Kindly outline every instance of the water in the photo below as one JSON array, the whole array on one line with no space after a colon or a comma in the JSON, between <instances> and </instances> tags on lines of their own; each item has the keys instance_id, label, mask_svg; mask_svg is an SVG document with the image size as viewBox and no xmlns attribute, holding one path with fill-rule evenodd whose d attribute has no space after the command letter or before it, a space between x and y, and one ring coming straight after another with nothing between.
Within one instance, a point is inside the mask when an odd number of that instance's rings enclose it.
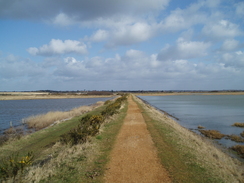
<instances>
[{"instance_id":1,"label":"water","mask_svg":"<svg viewBox=\"0 0 244 183\"><path fill-rule=\"evenodd\" d=\"M93 104L99 101L105 101L111 99L109 98L76 98L74 99L51 99L29 100L10 100L0 101L0 132L10 127L10 121L12 122L13 126L17 126L21 124L22 119L26 118L33 115L43 114L48 112L51 111L68 111L72 109L80 106L89 105Z\"/></svg>"},{"instance_id":2,"label":"water","mask_svg":"<svg viewBox=\"0 0 244 183\"><path fill-rule=\"evenodd\" d=\"M238 135L244 131L244 128L241 128L232 126L233 123L238 122L244 123L244 95L175 95L171 96L138 96L149 103L154 106L170 114L179 119L178 123L185 127L189 129L197 129L198 125L204 126L207 130L217 130L224 134L229 135L233 134ZM226 139L219 140L219 142L228 147L232 146L237 144L244 145L244 143L237 143Z\"/></svg>"}]
</instances>

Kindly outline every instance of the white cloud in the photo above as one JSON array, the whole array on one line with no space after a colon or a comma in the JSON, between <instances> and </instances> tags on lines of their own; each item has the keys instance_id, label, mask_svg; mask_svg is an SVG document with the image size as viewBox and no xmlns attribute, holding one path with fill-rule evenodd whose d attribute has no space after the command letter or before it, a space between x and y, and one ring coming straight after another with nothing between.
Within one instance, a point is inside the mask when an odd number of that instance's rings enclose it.
<instances>
[{"instance_id":1,"label":"white cloud","mask_svg":"<svg viewBox=\"0 0 244 183\"><path fill-rule=\"evenodd\" d=\"M216 3L212 3L209 1L198 1L197 3L193 3L188 6L187 8L183 9L178 8L172 11L171 12L165 19L160 22L161 30L163 31L170 32L174 31L173 32L179 31L184 29L188 29L195 25L199 24L203 24L207 22L208 20L208 12L202 10L200 9L206 7L211 8L215 7L218 3L219 2L215 1Z\"/></svg>"},{"instance_id":2,"label":"white cloud","mask_svg":"<svg viewBox=\"0 0 244 183\"><path fill-rule=\"evenodd\" d=\"M164 60L164 61L168 60L187 59L189 59L198 57L202 57L206 55L207 55L207 50L210 46L210 43L193 41L186 41L182 38L179 38L177 41L176 45L171 46L169 45L168 45L164 48L161 51L158 55L158 59L160 60Z\"/></svg>"},{"instance_id":3,"label":"white cloud","mask_svg":"<svg viewBox=\"0 0 244 183\"><path fill-rule=\"evenodd\" d=\"M73 40L67 40L63 41L58 39L52 39L48 45L44 45L41 47L40 48L32 47L26 50L31 54L34 55L38 55L47 56L65 54L70 53L87 54L87 46L83 43L79 41Z\"/></svg>"},{"instance_id":4,"label":"white cloud","mask_svg":"<svg viewBox=\"0 0 244 183\"><path fill-rule=\"evenodd\" d=\"M108 31L100 29L94 33L91 37L91 39L90 37L91 41L97 42L106 41L104 40L108 39L109 35Z\"/></svg>"},{"instance_id":5,"label":"white cloud","mask_svg":"<svg viewBox=\"0 0 244 183\"><path fill-rule=\"evenodd\" d=\"M239 26L236 24L229 22L231 21L225 20L221 20L217 22L211 22L205 25L202 31L203 31L204 34L212 38L231 38L242 35L243 34L241 30L239 30Z\"/></svg>"},{"instance_id":6,"label":"white cloud","mask_svg":"<svg viewBox=\"0 0 244 183\"><path fill-rule=\"evenodd\" d=\"M243 16L244 14L244 2L240 2L236 4L236 14L240 16Z\"/></svg>"},{"instance_id":7,"label":"white cloud","mask_svg":"<svg viewBox=\"0 0 244 183\"><path fill-rule=\"evenodd\" d=\"M237 48L239 44L239 41L238 41L234 39L228 39L226 40L225 40L222 46L222 50L229 51L233 50Z\"/></svg>"},{"instance_id":8,"label":"white cloud","mask_svg":"<svg viewBox=\"0 0 244 183\"><path fill-rule=\"evenodd\" d=\"M222 55L222 59L218 62L223 63L224 63L225 66L228 67L236 68L237 70L241 70L239 69L244 68L244 55L242 51L236 51L238 52L229 53L225 53Z\"/></svg>"},{"instance_id":9,"label":"white cloud","mask_svg":"<svg viewBox=\"0 0 244 183\"><path fill-rule=\"evenodd\" d=\"M150 25L146 23L142 22L136 22L138 23L134 23L125 25L121 25L110 31L110 35L111 37L107 45L109 47L113 47L119 45L129 45L134 44L145 41L149 39L154 36L156 31L154 27L154 25Z\"/></svg>"}]
</instances>

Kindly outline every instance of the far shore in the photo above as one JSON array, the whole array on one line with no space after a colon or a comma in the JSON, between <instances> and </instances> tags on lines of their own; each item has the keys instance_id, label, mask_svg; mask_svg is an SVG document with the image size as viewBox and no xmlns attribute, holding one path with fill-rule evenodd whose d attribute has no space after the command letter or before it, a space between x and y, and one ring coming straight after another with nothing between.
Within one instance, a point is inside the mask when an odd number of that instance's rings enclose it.
<instances>
[{"instance_id":1,"label":"far shore","mask_svg":"<svg viewBox=\"0 0 244 183\"><path fill-rule=\"evenodd\" d=\"M59 93L39 92L0 92L0 101L3 100L22 100L41 99L56 99L75 98L105 98L113 97L117 95L117 93L104 94L98 94L92 95L94 94L76 93ZM244 95L244 91L237 92L239 91L233 92L228 92L224 91L224 92L219 91L217 92L124 92L127 93L133 93L134 95L149 96L158 96L177 95Z\"/></svg>"},{"instance_id":2,"label":"far shore","mask_svg":"<svg viewBox=\"0 0 244 183\"><path fill-rule=\"evenodd\" d=\"M150 96L158 96L175 95L244 95L244 92L149 92L147 93L143 92L141 93L137 93L134 95Z\"/></svg>"},{"instance_id":3,"label":"far shore","mask_svg":"<svg viewBox=\"0 0 244 183\"><path fill-rule=\"evenodd\" d=\"M114 97L114 95L95 95L77 94L51 94L47 92L0 92L0 100L24 100L41 99L58 99L75 98L107 98Z\"/></svg>"}]
</instances>

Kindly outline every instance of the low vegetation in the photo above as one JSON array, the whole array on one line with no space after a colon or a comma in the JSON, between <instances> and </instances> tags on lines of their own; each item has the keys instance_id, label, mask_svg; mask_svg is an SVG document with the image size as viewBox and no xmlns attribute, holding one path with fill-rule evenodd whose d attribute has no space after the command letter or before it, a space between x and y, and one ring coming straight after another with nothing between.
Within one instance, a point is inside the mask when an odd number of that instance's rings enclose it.
<instances>
[{"instance_id":1,"label":"low vegetation","mask_svg":"<svg viewBox=\"0 0 244 183\"><path fill-rule=\"evenodd\" d=\"M33 161L34 155L33 157L33 153L29 152L26 156L22 157L19 157L18 153L13 154L7 157L0 160L0 178L6 181L10 178L14 179L13 180L14 183L17 175L20 174L22 175L24 172L25 168L31 165ZM19 181L21 182L21 178Z\"/></svg>"},{"instance_id":2,"label":"low vegetation","mask_svg":"<svg viewBox=\"0 0 244 183\"><path fill-rule=\"evenodd\" d=\"M233 126L240 127L244 127L244 123L241 123L237 122L232 125Z\"/></svg>"},{"instance_id":3,"label":"low vegetation","mask_svg":"<svg viewBox=\"0 0 244 183\"><path fill-rule=\"evenodd\" d=\"M199 130L203 135L212 139L222 139L225 135L216 130Z\"/></svg>"},{"instance_id":4,"label":"low vegetation","mask_svg":"<svg viewBox=\"0 0 244 183\"><path fill-rule=\"evenodd\" d=\"M236 146L232 146L231 149L235 151L241 156L244 158L244 145L234 145Z\"/></svg>"},{"instance_id":5,"label":"low vegetation","mask_svg":"<svg viewBox=\"0 0 244 183\"><path fill-rule=\"evenodd\" d=\"M113 143L120 126L118 123L122 123L126 108L115 118L112 116L105 116L101 114L109 108L110 105L121 104L111 114L117 114L126 99L126 95L112 102L107 102L107 105L102 106L90 112L86 115L82 115L71 119L67 121L34 133L24 137L19 140L11 141L5 144L0 150L0 161L4 162L10 158L6 154L18 154L19 159L14 162L23 162L31 158L24 159L21 157L27 157L28 152L33 151L34 157L28 165L29 167L23 165L23 172L21 168L13 174L8 174L4 172L5 168L1 169L0 182L4 181L6 179L11 182L69 182L92 182L94 178L98 178L104 170L103 167L108 160L108 148L112 148ZM97 141L102 146L96 145ZM96 136L96 138L92 138L92 136ZM99 132L104 131L103 134Z\"/></svg>"},{"instance_id":6,"label":"low vegetation","mask_svg":"<svg viewBox=\"0 0 244 183\"><path fill-rule=\"evenodd\" d=\"M242 133L239 134L244 138L244 130Z\"/></svg>"},{"instance_id":7,"label":"low vegetation","mask_svg":"<svg viewBox=\"0 0 244 183\"><path fill-rule=\"evenodd\" d=\"M78 116L85 113L90 111L94 109L95 107L100 106L104 103L103 102L99 102L95 105L89 106L83 106L76 108L75 108L70 111L52 111L45 114L31 116L23 120L24 124L25 122L29 128L32 128L36 130L39 130L47 127L55 122L60 122L60 121L69 119L73 117Z\"/></svg>"},{"instance_id":8,"label":"low vegetation","mask_svg":"<svg viewBox=\"0 0 244 183\"><path fill-rule=\"evenodd\" d=\"M198 129L203 129L206 128L200 125L198 125Z\"/></svg>"},{"instance_id":9,"label":"low vegetation","mask_svg":"<svg viewBox=\"0 0 244 183\"><path fill-rule=\"evenodd\" d=\"M227 139L229 139L236 142L244 142L244 138L241 137L237 135L231 134L233 135L227 135Z\"/></svg>"},{"instance_id":10,"label":"low vegetation","mask_svg":"<svg viewBox=\"0 0 244 183\"><path fill-rule=\"evenodd\" d=\"M136 97L135 99L141 108L143 116L147 124L149 131L158 150L158 155L163 165L169 172L173 182L197 183L200 182L212 182L216 183L227 182L225 183L234 182L243 182L243 171L241 163L233 159L218 149L209 141L181 126L175 121L166 115L155 109L151 106L144 103Z\"/></svg>"}]
</instances>

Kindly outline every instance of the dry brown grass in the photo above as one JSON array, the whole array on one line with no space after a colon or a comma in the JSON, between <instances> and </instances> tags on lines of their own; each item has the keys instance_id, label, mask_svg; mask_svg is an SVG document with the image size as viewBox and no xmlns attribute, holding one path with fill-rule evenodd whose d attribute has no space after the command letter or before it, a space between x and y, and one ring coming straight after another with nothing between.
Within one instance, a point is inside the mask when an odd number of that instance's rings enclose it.
<instances>
[{"instance_id":1,"label":"dry brown grass","mask_svg":"<svg viewBox=\"0 0 244 183\"><path fill-rule=\"evenodd\" d=\"M201 133L207 137L214 139L222 139L225 135L220 133L219 131L215 130L199 130Z\"/></svg>"},{"instance_id":2,"label":"dry brown grass","mask_svg":"<svg viewBox=\"0 0 244 183\"><path fill-rule=\"evenodd\" d=\"M244 142L244 139L241 137L237 135L231 134L233 135L228 135L227 138L233 141L238 142Z\"/></svg>"},{"instance_id":3,"label":"dry brown grass","mask_svg":"<svg viewBox=\"0 0 244 183\"><path fill-rule=\"evenodd\" d=\"M203 167L207 169L213 174L224 179L226 183L233 182L244 182L243 175L243 164L237 160L232 158L214 145L211 141L196 134L178 124L177 122L153 107L144 103L139 99L135 97L136 101L137 101L146 109L147 113L154 119L174 130L170 133L168 135L178 143L176 147L179 151L183 153L187 151L195 155L195 162L199 163ZM188 161L186 158L186 163Z\"/></svg>"},{"instance_id":4,"label":"dry brown grass","mask_svg":"<svg viewBox=\"0 0 244 183\"><path fill-rule=\"evenodd\" d=\"M69 169L73 169L77 172L83 172L84 170L84 165L82 164L89 164L94 161L94 160L98 154L97 148L96 144L88 142L90 143L80 144L70 147L68 145L66 146L61 145L60 143L56 143L52 148L52 153L47 156L46 160L39 164L31 167L24 179L23 182L39 182L42 180L48 181L49 177L58 176L60 177L60 181L62 181L63 175L64 177L65 172L61 172Z\"/></svg>"},{"instance_id":5,"label":"dry brown grass","mask_svg":"<svg viewBox=\"0 0 244 183\"><path fill-rule=\"evenodd\" d=\"M78 116L85 113L90 111L97 107L102 106L104 102L103 102L100 101L95 104L90 106L83 106L76 108L75 108L70 111L64 111L66 112L58 111L52 111L45 114L38 115L34 116L31 116L23 120L23 122L27 124L29 128L34 128L32 129L39 130L45 128L53 124L59 123L63 121L67 120L73 117Z\"/></svg>"},{"instance_id":6,"label":"dry brown grass","mask_svg":"<svg viewBox=\"0 0 244 183\"><path fill-rule=\"evenodd\" d=\"M204 129L206 127L204 127L200 125L199 124L198 129Z\"/></svg>"},{"instance_id":7,"label":"dry brown grass","mask_svg":"<svg viewBox=\"0 0 244 183\"><path fill-rule=\"evenodd\" d=\"M244 127L244 123L241 123L237 122L232 125L233 126L240 127Z\"/></svg>"},{"instance_id":8,"label":"dry brown grass","mask_svg":"<svg viewBox=\"0 0 244 183\"><path fill-rule=\"evenodd\" d=\"M243 157L244 157L244 145L236 145L230 148L235 151L240 155Z\"/></svg>"}]
</instances>

